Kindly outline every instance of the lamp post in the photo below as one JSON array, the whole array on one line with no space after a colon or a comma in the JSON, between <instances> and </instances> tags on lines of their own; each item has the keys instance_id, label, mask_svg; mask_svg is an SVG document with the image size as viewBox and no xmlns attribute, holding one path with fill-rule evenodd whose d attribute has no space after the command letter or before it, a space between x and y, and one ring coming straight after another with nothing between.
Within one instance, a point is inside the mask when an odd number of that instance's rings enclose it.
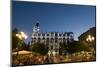
<instances>
[{"instance_id":1,"label":"lamp post","mask_svg":"<svg viewBox=\"0 0 100 67\"><path fill-rule=\"evenodd\" d=\"M27 35L23 32L19 32L18 34L15 35L21 40L23 40L27 39Z\"/></svg>"},{"instance_id":2,"label":"lamp post","mask_svg":"<svg viewBox=\"0 0 100 67\"><path fill-rule=\"evenodd\" d=\"M86 39L87 42L91 44L89 45L94 49L91 49L92 52L95 51L94 46L95 44L94 43L95 37L90 35L88 35L88 37Z\"/></svg>"},{"instance_id":3,"label":"lamp post","mask_svg":"<svg viewBox=\"0 0 100 67\"><path fill-rule=\"evenodd\" d=\"M88 37L86 39L87 42L91 44L91 46L95 44L94 43L95 37L90 35L88 35Z\"/></svg>"},{"instance_id":4,"label":"lamp post","mask_svg":"<svg viewBox=\"0 0 100 67\"><path fill-rule=\"evenodd\" d=\"M95 38L96 37L94 37L90 35L88 35L88 37L86 39L87 42L93 42Z\"/></svg>"},{"instance_id":5,"label":"lamp post","mask_svg":"<svg viewBox=\"0 0 100 67\"><path fill-rule=\"evenodd\" d=\"M19 41L16 49L17 51L17 56L18 54L19 48L22 47L22 44L25 39L27 39L27 35L23 32L22 31L20 32L17 34L16 33L16 37L18 37L20 41Z\"/></svg>"},{"instance_id":6,"label":"lamp post","mask_svg":"<svg viewBox=\"0 0 100 67\"><path fill-rule=\"evenodd\" d=\"M20 32L17 34L16 35L19 39L20 40L18 44L18 47L21 47L24 40L27 39L27 35L23 32Z\"/></svg>"}]
</instances>

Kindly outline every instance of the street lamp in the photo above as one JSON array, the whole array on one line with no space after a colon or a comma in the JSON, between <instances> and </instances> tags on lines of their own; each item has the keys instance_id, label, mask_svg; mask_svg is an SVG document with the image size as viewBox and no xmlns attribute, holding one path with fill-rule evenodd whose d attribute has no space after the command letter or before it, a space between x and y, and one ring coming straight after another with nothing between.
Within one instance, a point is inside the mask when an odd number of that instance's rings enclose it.
<instances>
[{"instance_id":1,"label":"street lamp","mask_svg":"<svg viewBox=\"0 0 100 67\"><path fill-rule=\"evenodd\" d=\"M90 42L94 41L95 37L94 37L90 35L88 35L88 37L86 39L87 42Z\"/></svg>"},{"instance_id":2,"label":"street lamp","mask_svg":"<svg viewBox=\"0 0 100 67\"><path fill-rule=\"evenodd\" d=\"M94 36L88 35L88 38L87 36L86 41L90 43L91 45L90 46L92 47L91 51L94 52L94 48L95 42L94 44L95 37Z\"/></svg>"},{"instance_id":3,"label":"street lamp","mask_svg":"<svg viewBox=\"0 0 100 67\"><path fill-rule=\"evenodd\" d=\"M24 40L27 39L27 35L23 32L18 32L20 33L16 34L16 37L18 37L20 41L19 40L18 46L21 46Z\"/></svg>"},{"instance_id":4,"label":"street lamp","mask_svg":"<svg viewBox=\"0 0 100 67\"><path fill-rule=\"evenodd\" d=\"M19 32L19 33L15 35L21 40L27 39L27 35L23 32Z\"/></svg>"},{"instance_id":5,"label":"street lamp","mask_svg":"<svg viewBox=\"0 0 100 67\"><path fill-rule=\"evenodd\" d=\"M18 54L18 49L19 51L18 47L22 47L22 44L25 39L27 39L28 36L23 32L22 31L20 32L17 34L16 33L16 37L18 37L20 41L19 40L18 45L16 49L17 51L17 56Z\"/></svg>"}]
</instances>

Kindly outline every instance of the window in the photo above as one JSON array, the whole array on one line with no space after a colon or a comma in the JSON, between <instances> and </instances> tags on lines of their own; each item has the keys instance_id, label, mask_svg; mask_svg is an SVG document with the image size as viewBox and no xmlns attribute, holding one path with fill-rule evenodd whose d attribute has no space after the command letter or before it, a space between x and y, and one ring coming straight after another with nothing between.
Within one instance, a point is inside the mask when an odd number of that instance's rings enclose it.
<instances>
[{"instance_id":1,"label":"window","mask_svg":"<svg viewBox=\"0 0 100 67\"><path fill-rule=\"evenodd\" d=\"M46 35L49 36L49 34Z\"/></svg>"},{"instance_id":2,"label":"window","mask_svg":"<svg viewBox=\"0 0 100 67\"><path fill-rule=\"evenodd\" d=\"M38 34L39 37L41 34Z\"/></svg>"},{"instance_id":3,"label":"window","mask_svg":"<svg viewBox=\"0 0 100 67\"><path fill-rule=\"evenodd\" d=\"M38 38L39 40L41 39L39 38Z\"/></svg>"},{"instance_id":4,"label":"window","mask_svg":"<svg viewBox=\"0 0 100 67\"><path fill-rule=\"evenodd\" d=\"M35 37L34 39L36 39Z\"/></svg>"},{"instance_id":5,"label":"window","mask_svg":"<svg viewBox=\"0 0 100 67\"><path fill-rule=\"evenodd\" d=\"M55 33L55 36L57 36L57 33Z\"/></svg>"},{"instance_id":6,"label":"window","mask_svg":"<svg viewBox=\"0 0 100 67\"><path fill-rule=\"evenodd\" d=\"M44 36L43 39L44 40L45 40Z\"/></svg>"},{"instance_id":7,"label":"window","mask_svg":"<svg viewBox=\"0 0 100 67\"><path fill-rule=\"evenodd\" d=\"M45 34L42 34L42 36L45 36Z\"/></svg>"},{"instance_id":8,"label":"window","mask_svg":"<svg viewBox=\"0 0 100 67\"><path fill-rule=\"evenodd\" d=\"M37 36L35 33L34 36Z\"/></svg>"},{"instance_id":9,"label":"window","mask_svg":"<svg viewBox=\"0 0 100 67\"><path fill-rule=\"evenodd\" d=\"M61 34L58 35L61 36Z\"/></svg>"},{"instance_id":10,"label":"window","mask_svg":"<svg viewBox=\"0 0 100 67\"><path fill-rule=\"evenodd\" d=\"M62 35L65 36L65 34Z\"/></svg>"}]
</instances>

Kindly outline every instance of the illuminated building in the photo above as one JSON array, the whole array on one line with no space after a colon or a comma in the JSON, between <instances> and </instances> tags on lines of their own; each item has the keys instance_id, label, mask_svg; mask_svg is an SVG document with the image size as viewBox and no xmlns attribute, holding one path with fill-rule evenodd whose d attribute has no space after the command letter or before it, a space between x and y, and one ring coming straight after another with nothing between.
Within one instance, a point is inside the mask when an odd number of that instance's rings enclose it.
<instances>
[{"instance_id":1,"label":"illuminated building","mask_svg":"<svg viewBox=\"0 0 100 67\"><path fill-rule=\"evenodd\" d=\"M48 55L59 55L59 51L60 45L58 44L62 43L66 43L67 45L68 42L72 42L73 40L73 32L66 32L62 33L56 32L42 32L40 31L40 27L39 20L36 20L36 23L34 27L33 28L32 40L32 44L37 43L41 43L45 44L48 48Z\"/></svg>"}]
</instances>

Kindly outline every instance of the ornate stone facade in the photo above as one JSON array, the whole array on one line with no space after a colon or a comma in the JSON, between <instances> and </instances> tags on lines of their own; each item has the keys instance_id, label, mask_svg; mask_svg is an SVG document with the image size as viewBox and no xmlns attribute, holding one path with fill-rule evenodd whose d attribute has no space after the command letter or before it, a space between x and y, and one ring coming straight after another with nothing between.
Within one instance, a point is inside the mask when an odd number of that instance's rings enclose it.
<instances>
[{"instance_id":1,"label":"ornate stone facade","mask_svg":"<svg viewBox=\"0 0 100 67\"><path fill-rule=\"evenodd\" d=\"M56 32L40 32L40 30L39 21L36 21L36 24L33 28L32 40L32 44L37 43L44 43L47 47L48 45L48 55L59 55L59 47L60 49L59 43L64 43L62 42L67 43L69 40L69 42L73 41L73 32L66 32L62 33Z\"/></svg>"}]
</instances>

